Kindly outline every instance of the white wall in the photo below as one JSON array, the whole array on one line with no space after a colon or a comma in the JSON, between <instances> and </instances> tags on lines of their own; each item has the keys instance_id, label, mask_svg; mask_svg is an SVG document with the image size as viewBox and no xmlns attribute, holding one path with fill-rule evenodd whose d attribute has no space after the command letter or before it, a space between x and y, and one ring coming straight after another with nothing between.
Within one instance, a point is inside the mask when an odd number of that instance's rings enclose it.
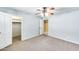
<instances>
[{"instance_id":1,"label":"white wall","mask_svg":"<svg viewBox=\"0 0 79 59\"><path fill-rule=\"evenodd\" d=\"M12 37L21 36L21 22L12 22Z\"/></svg>"},{"instance_id":2,"label":"white wall","mask_svg":"<svg viewBox=\"0 0 79 59\"><path fill-rule=\"evenodd\" d=\"M48 22L49 24L49 29L48 34L51 36L55 37L68 41L79 44L79 11L74 11L72 12L66 13L58 15L54 15L51 17L50 17Z\"/></svg>"},{"instance_id":3,"label":"white wall","mask_svg":"<svg viewBox=\"0 0 79 59\"><path fill-rule=\"evenodd\" d=\"M40 18L36 17L35 15L27 14L26 15L22 15L23 19L22 20L22 32L21 30L22 34L22 40L25 40L36 36L40 34Z\"/></svg>"}]
</instances>

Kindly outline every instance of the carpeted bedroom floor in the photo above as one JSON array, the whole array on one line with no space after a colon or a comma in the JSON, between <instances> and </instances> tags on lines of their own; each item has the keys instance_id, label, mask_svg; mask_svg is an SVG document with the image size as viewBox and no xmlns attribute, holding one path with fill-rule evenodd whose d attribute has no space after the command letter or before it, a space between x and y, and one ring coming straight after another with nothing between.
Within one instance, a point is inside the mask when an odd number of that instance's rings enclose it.
<instances>
[{"instance_id":1,"label":"carpeted bedroom floor","mask_svg":"<svg viewBox=\"0 0 79 59\"><path fill-rule=\"evenodd\" d=\"M52 37L50 37L46 35L41 35L36 37L23 41L20 40L20 37L13 38L13 44L1 50L2 51L79 51L79 45L77 44L72 43L59 39Z\"/></svg>"}]
</instances>

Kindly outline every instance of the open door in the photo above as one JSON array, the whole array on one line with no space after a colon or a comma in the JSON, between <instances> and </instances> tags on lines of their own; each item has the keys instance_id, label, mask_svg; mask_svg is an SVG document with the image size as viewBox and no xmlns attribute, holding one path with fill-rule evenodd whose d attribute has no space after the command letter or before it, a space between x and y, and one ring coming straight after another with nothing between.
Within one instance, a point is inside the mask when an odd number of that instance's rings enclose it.
<instances>
[{"instance_id":1,"label":"open door","mask_svg":"<svg viewBox=\"0 0 79 59\"><path fill-rule=\"evenodd\" d=\"M8 46L8 45L12 44L12 34L11 31L12 33L12 29L11 26L12 28L12 23L10 15L0 12L0 49L1 49Z\"/></svg>"},{"instance_id":2,"label":"open door","mask_svg":"<svg viewBox=\"0 0 79 59\"><path fill-rule=\"evenodd\" d=\"M44 34L44 25L43 27L44 23L44 20L40 20L40 35L43 34Z\"/></svg>"}]
</instances>

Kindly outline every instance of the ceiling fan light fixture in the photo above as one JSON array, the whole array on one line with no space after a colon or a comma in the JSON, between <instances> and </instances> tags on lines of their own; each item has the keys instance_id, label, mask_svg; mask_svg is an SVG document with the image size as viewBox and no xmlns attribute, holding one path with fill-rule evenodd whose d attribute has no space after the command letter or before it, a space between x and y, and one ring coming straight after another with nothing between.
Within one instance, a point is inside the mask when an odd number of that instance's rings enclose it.
<instances>
[{"instance_id":1,"label":"ceiling fan light fixture","mask_svg":"<svg viewBox=\"0 0 79 59\"><path fill-rule=\"evenodd\" d=\"M44 14L42 13L39 14L43 17L44 17Z\"/></svg>"},{"instance_id":2,"label":"ceiling fan light fixture","mask_svg":"<svg viewBox=\"0 0 79 59\"><path fill-rule=\"evenodd\" d=\"M54 15L54 13L51 13L51 15Z\"/></svg>"},{"instance_id":3,"label":"ceiling fan light fixture","mask_svg":"<svg viewBox=\"0 0 79 59\"><path fill-rule=\"evenodd\" d=\"M48 8L47 7L43 7L44 10Z\"/></svg>"},{"instance_id":4,"label":"ceiling fan light fixture","mask_svg":"<svg viewBox=\"0 0 79 59\"><path fill-rule=\"evenodd\" d=\"M52 7L51 10L52 10L56 9Z\"/></svg>"},{"instance_id":5,"label":"ceiling fan light fixture","mask_svg":"<svg viewBox=\"0 0 79 59\"><path fill-rule=\"evenodd\" d=\"M55 8L53 7L42 7L42 9L38 9L36 10L41 12L40 13L36 15L41 15L41 17L45 17L46 16L47 17L54 14L53 12Z\"/></svg>"}]
</instances>

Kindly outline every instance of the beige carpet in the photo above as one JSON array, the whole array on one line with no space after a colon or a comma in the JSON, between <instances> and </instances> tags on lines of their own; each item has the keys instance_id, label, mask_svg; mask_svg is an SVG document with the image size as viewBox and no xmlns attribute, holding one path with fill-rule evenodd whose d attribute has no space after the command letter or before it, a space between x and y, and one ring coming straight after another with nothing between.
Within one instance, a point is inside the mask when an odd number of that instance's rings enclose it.
<instances>
[{"instance_id":1,"label":"beige carpet","mask_svg":"<svg viewBox=\"0 0 79 59\"><path fill-rule=\"evenodd\" d=\"M41 35L37 37L36 37L23 41L17 40L21 38L19 37L12 39L14 40L12 45L9 46L1 50L4 51L79 51L79 45L75 44L65 41L58 39L50 37L46 35Z\"/></svg>"}]
</instances>

